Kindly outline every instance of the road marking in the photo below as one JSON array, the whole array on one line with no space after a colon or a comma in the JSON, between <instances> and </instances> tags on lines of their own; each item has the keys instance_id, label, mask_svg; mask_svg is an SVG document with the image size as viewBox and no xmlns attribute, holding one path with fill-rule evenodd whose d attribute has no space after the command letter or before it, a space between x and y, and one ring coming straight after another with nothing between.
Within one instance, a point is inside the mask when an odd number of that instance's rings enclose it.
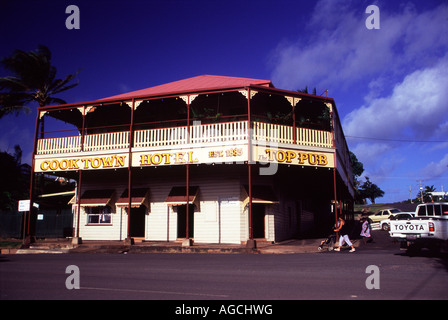
<instances>
[{"instance_id":1,"label":"road marking","mask_svg":"<svg viewBox=\"0 0 448 320\"><path fill-rule=\"evenodd\" d=\"M80 289L92 290L109 291L133 292L136 293L152 293L165 294L184 295L203 296L212 297L225 298L230 297L227 295L221 295L205 293L201 293L181 292L161 291L151 290L126 289L114 288L109 288L87 287L80 287Z\"/></svg>"}]
</instances>

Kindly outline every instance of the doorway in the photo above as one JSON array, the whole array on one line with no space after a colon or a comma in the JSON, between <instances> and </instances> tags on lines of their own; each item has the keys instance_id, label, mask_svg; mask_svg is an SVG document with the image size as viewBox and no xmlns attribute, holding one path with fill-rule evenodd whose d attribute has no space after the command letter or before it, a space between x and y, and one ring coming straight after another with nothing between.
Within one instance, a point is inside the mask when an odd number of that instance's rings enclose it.
<instances>
[{"instance_id":1,"label":"doorway","mask_svg":"<svg viewBox=\"0 0 448 320\"><path fill-rule=\"evenodd\" d=\"M131 237L144 237L145 235L145 225L146 207L142 205L143 206L132 208L131 209L130 221L130 225L129 232Z\"/></svg>"},{"instance_id":2,"label":"doorway","mask_svg":"<svg viewBox=\"0 0 448 320\"><path fill-rule=\"evenodd\" d=\"M186 216L187 218L186 212L187 206L185 205L180 205L178 206L177 207L177 238L186 238L186 225L187 221ZM194 205L190 204L189 207L188 226L188 230L189 238L194 238Z\"/></svg>"},{"instance_id":3,"label":"doorway","mask_svg":"<svg viewBox=\"0 0 448 320\"><path fill-rule=\"evenodd\" d=\"M265 204L252 204L252 228L253 238L265 238Z\"/></svg>"}]
</instances>

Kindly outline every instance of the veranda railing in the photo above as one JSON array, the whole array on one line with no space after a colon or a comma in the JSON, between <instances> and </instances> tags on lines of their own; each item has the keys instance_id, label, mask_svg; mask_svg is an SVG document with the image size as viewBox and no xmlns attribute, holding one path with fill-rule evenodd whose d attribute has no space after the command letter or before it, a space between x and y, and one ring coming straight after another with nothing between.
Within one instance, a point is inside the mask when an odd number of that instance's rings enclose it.
<instances>
[{"instance_id":1,"label":"veranda railing","mask_svg":"<svg viewBox=\"0 0 448 320\"><path fill-rule=\"evenodd\" d=\"M249 132L247 120L223 123L193 125L189 127L189 135L187 126L140 130L135 130L134 135L134 142L133 147L140 148L146 148L192 144L207 144L231 141L243 141L248 139ZM286 144L294 144L330 148L332 147L331 132L305 128L296 128L295 137L291 126L272 124L261 122L253 122L252 129L252 139L256 141L262 141ZM90 134L84 135L83 151L99 151L129 148L129 131ZM38 139L37 155L45 155L81 152L81 136L70 136L65 137Z\"/></svg>"}]
</instances>

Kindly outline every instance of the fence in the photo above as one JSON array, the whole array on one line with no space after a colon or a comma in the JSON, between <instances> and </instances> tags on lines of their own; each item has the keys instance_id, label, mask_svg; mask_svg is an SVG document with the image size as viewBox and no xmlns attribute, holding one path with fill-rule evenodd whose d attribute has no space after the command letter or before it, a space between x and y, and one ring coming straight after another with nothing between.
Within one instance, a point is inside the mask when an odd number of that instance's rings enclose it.
<instances>
[{"instance_id":1,"label":"fence","mask_svg":"<svg viewBox=\"0 0 448 320\"><path fill-rule=\"evenodd\" d=\"M58 210L39 210L38 214L41 219L38 219L36 223L36 238L58 238L72 236L73 215L70 209ZM23 212L11 211L0 211L0 238L22 238L23 234L22 230L23 226Z\"/></svg>"},{"instance_id":2,"label":"fence","mask_svg":"<svg viewBox=\"0 0 448 320\"><path fill-rule=\"evenodd\" d=\"M23 212L11 211L0 211L0 238L22 238L23 216Z\"/></svg>"}]
</instances>

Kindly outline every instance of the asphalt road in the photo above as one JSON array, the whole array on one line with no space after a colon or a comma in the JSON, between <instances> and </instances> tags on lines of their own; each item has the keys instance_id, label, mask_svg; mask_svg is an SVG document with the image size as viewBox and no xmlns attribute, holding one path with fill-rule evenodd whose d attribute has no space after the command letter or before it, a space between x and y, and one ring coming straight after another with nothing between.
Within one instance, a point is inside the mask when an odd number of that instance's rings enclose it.
<instances>
[{"instance_id":1,"label":"asphalt road","mask_svg":"<svg viewBox=\"0 0 448 320\"><path fill-rule=\"evenodd\" d=\"M398 249L390 248L386 250L359 250L355 253L337 252L302 254L261 255L247 254L58 254L6 255L0 256L0 300L43 299L138 299L163 300L238 300L242 299L259 300L334 299L448 299L448 261L439 257L424 256L410 257L402 254ZM71 286L76 284L74 272L65 273L70 265L79 267L79 289L67 289L66 282ZM370 264L378 267L378 277L374 279L365 270ZM366 280L370 283L378 284L380 289L367 289Z\"/></svg>"}]
</instances>

